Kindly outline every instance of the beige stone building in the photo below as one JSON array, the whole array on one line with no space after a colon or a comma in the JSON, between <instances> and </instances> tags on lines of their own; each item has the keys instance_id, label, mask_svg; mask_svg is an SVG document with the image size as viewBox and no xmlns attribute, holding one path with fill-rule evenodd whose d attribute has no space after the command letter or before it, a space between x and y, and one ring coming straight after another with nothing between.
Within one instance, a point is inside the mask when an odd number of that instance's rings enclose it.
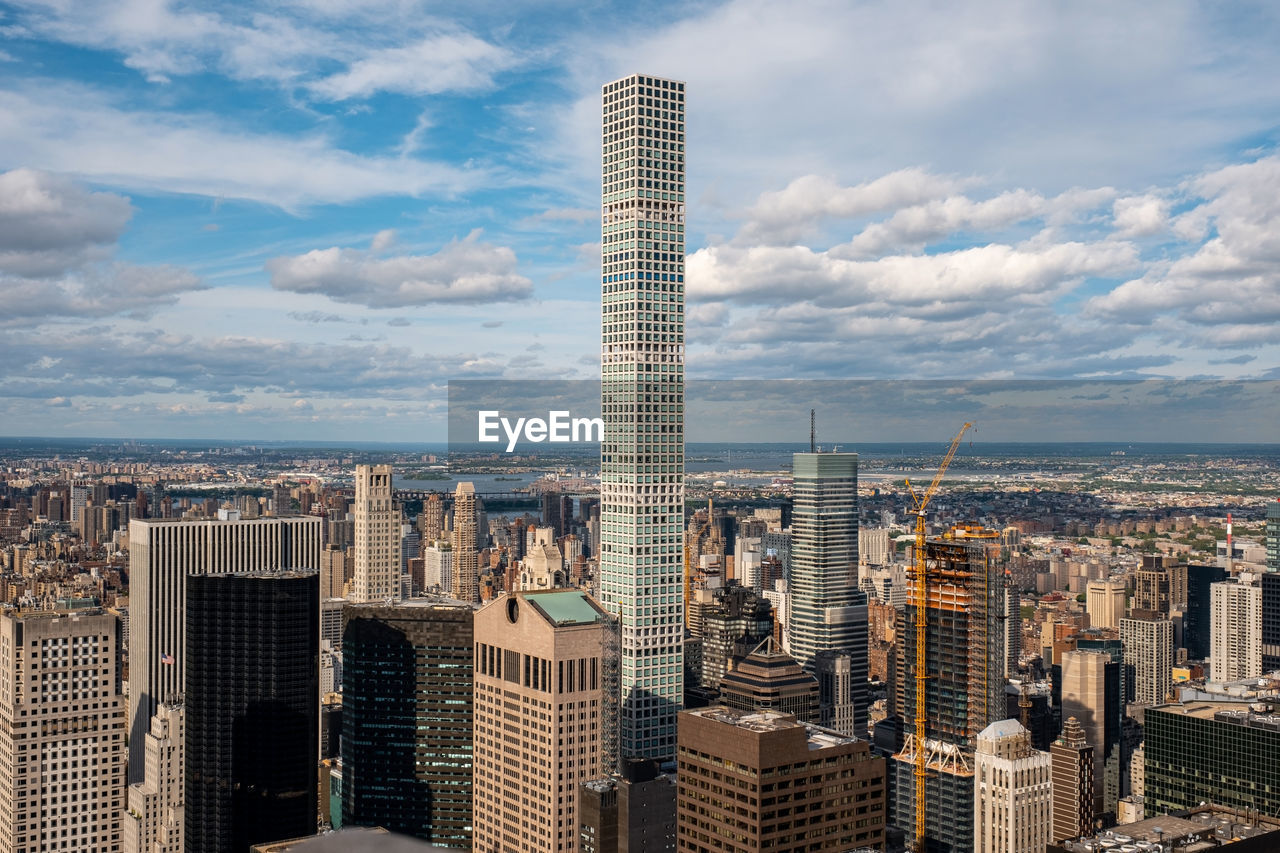
<instances>
[{"instance_id":1,"label":"beige stone building","mask_svg":"<svg viewBox=\"0 0 1280 853\"><path fill-rule=\"evenodd\" d=\"M128 786L127 809L123 822L123 853L184 853L183 769L184 755L184 708L180 705L162 705L152 719L151 730L146 734L144 781Z\"/></svg>"},{"instance_id":2,"label":"beige stone building","mask_svg":"<svg viewBox=\"0 0 1280 853\"><path fill-rule=\"evenodd\" d=\"M354 527L354 571L349 599L355 602L383 602L400 598L401 527L399 510L393 502L391 465L357 465L355 480Z\"/></svg>"},{"instance_id":3,"label":"beige stone building","mask_svg":"<svg viewBox=\"0 0 1280 853\"><path fill-rule=\"evenodd\" d=\"M478 509L474 485L469 482L460 482L456 488L453 509L451 594L455 599L472 603L478 600L477 585L479 566L479 557L477 545Z\"/></svg>"},{"instance_id":4,"label":"beige stone building","mask_svg":"<svg viewBox=\"0 0 1280 853\"><path fill-rule=\"evenodd\" d=\"M1088 583L1086 590L1086 608L1089 618L1090 626L1096 628L1118 628L1126 610L1126 588L1124 583L1105 580L1093 580Z\"/></svg>"},{"instance_id":5,"label":"beige stone building","mask_svg":"<svg viewBox=\"0 0 1280 853\"><path fill-rule=\"evenodd\" d=\"M974 853L1042 853L1049 842L1052 823L1052 787L1050 754L1033 749L1030 734L1017 720L1008 719L993 723L978 735L974 759Z\"/></svg>"},{"instance_id":6,"label":"beige stone building","mask_svg":"<svg viewBox=\"0 0 1280 853\"><path fill-rule=\"evenodd\" d=\"M601 739L603 686L602 657L606 633L605 614L586 593L574 590L504 594L475 614L475 651L474 849L547 853L578 850L577 791L582 782L602 776Z\"/></svg>"},{"instance_id":7,"label":"beige stone building","mask_svg":"<svg viewBox=\"0 0 1280 853\"><path fill-rule=\"evenodd\" d=\"M121 850L121 827L125 788L125 704L121 689L119 620L115 615L96 610L73 613L42 613L22 615L7 613L0 618L0 851L90 851L108 853Z\"/></svg>"}]
</instances>

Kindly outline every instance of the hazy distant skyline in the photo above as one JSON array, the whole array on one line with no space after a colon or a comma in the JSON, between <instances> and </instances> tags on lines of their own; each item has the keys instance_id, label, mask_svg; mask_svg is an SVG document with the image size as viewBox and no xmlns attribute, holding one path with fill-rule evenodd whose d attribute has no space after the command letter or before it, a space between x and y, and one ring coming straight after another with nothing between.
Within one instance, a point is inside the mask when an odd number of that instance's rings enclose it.
<instances>
[{"instance_id":1,"label":"hazy distant skyline","mask_svg":"<svg viewBox=\"0 0 1280 853\"><path fill-rule=\"evenodd\" d=\"M429 4L403 0L280 0L270 3L0 1L0 362L0 434L420 441L444 420L448 379L599 376L599 85L633 70L688 80L688 372L696 378L871 378L1280 377L1280 126L1280 10L1272 4L969 4L712 2L691 4Z\"/></svg>"}]
</instances>

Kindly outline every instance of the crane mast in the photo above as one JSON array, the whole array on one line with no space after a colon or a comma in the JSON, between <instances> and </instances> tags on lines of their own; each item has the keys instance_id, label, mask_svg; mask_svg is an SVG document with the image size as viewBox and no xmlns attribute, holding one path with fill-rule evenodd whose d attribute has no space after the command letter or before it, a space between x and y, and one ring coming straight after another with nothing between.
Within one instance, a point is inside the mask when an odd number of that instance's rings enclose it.
<instances>
[{"instance_id":1,"label":"crane mast","mask_svg":"<svg viewBox=\"0 0 1280 853\"><path fill-rule=\"evenodd\" d=\"M972 423L966 422L954 438L931 483L922 495L915 492L908 478L907 487L915 505L914 588L915 606L915 722L914 733L915 763L914 768L915 790L915 836L913 848L918 853L926 851L926 800L927 756L924 745L927 732L926 718L927 714L926 687L927 675L927 607L928 585L925 536L926 530L926 508L936 492L965 432L972 427Z\"/></svg>"}]
</instances>

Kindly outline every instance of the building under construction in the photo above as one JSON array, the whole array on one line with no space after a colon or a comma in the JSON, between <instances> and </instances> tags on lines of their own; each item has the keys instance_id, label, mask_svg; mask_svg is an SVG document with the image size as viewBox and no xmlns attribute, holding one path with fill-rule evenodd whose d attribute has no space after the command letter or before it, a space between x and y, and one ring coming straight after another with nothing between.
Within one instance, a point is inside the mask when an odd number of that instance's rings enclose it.
<instances>
[{"instance_id":1,"label":"building under construction","mask_svg":"<svg viewBox=\"0 0 1280 853\"><path fill-rule=\"evenodd\" d=\"M923 749L927 758L925 843L920 849L934 853L959 853L973 849L973 757L977 736L991 723L1005 718L1006 585L999 532L976 526L961 526L926 542L927 582L925 648L927 680L916 680L917 642L915 629L919 593L912 583L904 612L899 615L898 635L902 645L898 663L898 708L902 711L906 739L902 750L892 757L894 784L891 820L913 844L916 835L915 784L916 749ZM917 684L925 685L925 736L923 744L916 743Z\"/></svg>"}]
</instances>

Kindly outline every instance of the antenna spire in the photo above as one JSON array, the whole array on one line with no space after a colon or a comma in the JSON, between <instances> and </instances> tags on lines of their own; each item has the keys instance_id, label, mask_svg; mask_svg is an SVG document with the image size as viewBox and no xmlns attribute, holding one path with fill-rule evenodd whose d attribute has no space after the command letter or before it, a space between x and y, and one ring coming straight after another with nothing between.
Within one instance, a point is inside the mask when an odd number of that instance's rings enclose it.
<instances>
[{"instance_id":1,"label":"antenna spire","mask_svg":"<svg viewBox=\"0 0 1280 853\"><path fill-rule=\"evenodd\" d=\"M817 453L816 440L816 410L811 408L810 415L810 453Z\"/></svg>"}]
</instances>

